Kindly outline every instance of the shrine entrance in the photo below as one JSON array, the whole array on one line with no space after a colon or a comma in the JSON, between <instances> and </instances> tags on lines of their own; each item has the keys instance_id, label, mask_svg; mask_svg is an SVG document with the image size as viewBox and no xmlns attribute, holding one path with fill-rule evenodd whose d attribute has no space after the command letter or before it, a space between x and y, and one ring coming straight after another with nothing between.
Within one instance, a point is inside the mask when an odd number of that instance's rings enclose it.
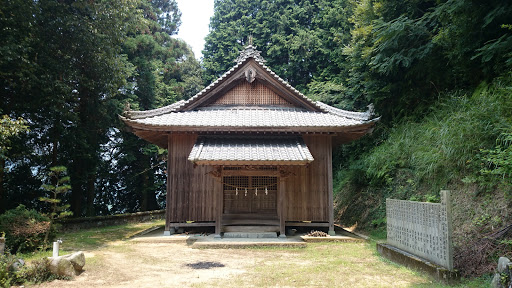
<instances>
[{"instance_id":1,"label":"shrine entrance","mask_svg":"<svg viewBox=\"0 0 512 288\"><path fill-rule=\"evenodd\" d=\"M279 178L276 174L278 168L274 166L260 167L228 167L223 168L223 174L227 174L222 176L223 194L222 224L224 232L231 231L241 231L241 229L251 229L259 231L279 231L278 200L278 188Z\"/></svg>"},{"instance_id":2,"label":"shrine entrance","mask_svg":"<svg viewBox=\"0 0 512 288\"><path fill-rule=\"evenodd\" d=\"M277 218L277 177L267 176L227 176L223 178L223 187L224 209L223 214L264 214L275 215Z\"/></svg>"}]
</instances>

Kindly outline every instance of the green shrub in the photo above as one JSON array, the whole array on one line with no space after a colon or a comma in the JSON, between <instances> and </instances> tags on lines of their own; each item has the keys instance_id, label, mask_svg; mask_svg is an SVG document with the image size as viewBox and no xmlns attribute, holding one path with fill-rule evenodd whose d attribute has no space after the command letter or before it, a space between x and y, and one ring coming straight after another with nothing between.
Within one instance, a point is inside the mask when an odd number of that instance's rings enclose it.
<instances>
[{"instance_id":1,"label":"green shrub","mask_svg":"<svg viewBox=\"0 0 512 288\"><path fill-rule=\"evenodd\" d=\"M16 261L17 260L15 256L14 256L9 253L4 253L6 254L0 255L0 287L11 287L11 285L15 284L17 281L16 273L13 268L13 265Z\"/></svg>"},{"instance_id":2,"label":"green shrub","mask_svg":"<svg viewBox=\"0 0 512 288\"><path fill-rule=\"evenodd\" d=\"M51 272L48 266L49 262L48 258L43 258L41 259L32 261L30 265L23 267L17 274L19 282L35 284L53 280L58 279L69 279L69 277L61 276L56 275Z\"/></svg>"},{"instance_id":3,"label":"green shrub","mask_svg":"<svg viewBox=\"0 0 512 288\"><path fill-rule=\"evenodd\" d=\"M45 233L50 229L50 219L33 210L28 210L22 204L16 208L5 212L4 214L0 215L0 232L5 232L6 242L6 246L11 253L24 252L30 252L34 251L43 245ZM55 236L55 229L51 229L49 239L53 239Z\"/></svg>"},{"instance_id":4,"label":"green shrub","mask_svg":"<svg viewBox=\"0 0 512 288\"><path fill-rule=\"evenodd\" d=\"M4 255L0 255L0 288L9 287L13 285L20 285L25 283L36 284L57 279L69 279L69 277L59 276L52 273L48 267L49 262L48 258L44 258L37 260L33 260L30 264L15 269L14 264L19 260L16 256L6 252Z\"/></svg>"},{"instance_id":5,"label":"green shrub","mask_svg":"<svg viewBox=\"0 0 512 288\"><path fill-rule=\"evenodd\" d=\"M421 120L403 120L391 128L380 128L380 133L359 141L374 148L356 146L357 142L338 149L333 155L340 155L339 170L335 171L334 183L338 218L345 226L357 223L359 228L373 228L373 224L385 215L385 199L390 198L432 202L439 202L439 191L469 184L474 186L474 196L494 195L498 193L512 194L510 190L512 167L510 127L512 126L512 102L509 95L512 90L512 76L496 79L490 84L482 83L472 94L467 91L455 91L446 93ZM347 147L353 148L350 152ZM512 196L508 195L511 202Z\"/></svg>"}]
</instances>

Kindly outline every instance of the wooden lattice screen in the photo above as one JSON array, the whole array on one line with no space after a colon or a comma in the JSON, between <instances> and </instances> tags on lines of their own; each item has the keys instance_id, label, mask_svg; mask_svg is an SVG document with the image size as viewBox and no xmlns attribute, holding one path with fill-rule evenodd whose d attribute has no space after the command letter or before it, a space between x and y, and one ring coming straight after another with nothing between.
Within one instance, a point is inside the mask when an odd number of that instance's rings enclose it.
<instances>
[{"instance_id":1,"label":"wooden lattice screen","mask_svg":"<svg viewBox=\"0 0 512 288\"><path fill-rule=\"evenodd\" d=\"M256 80L252 84L244 81L234 87L222 96L210 104L210 106L227 105L243 105L247 106L262 105L283 106L288 107L292 107L293 105L267 87Z\"/></svg>"},{"instance_id":2,"label":"wooden lattice screen","mask_svg":"<svg viewBox=\"0 0 512 288\"><path fill-rule=\"evenodd\" d=\"M224 202L224 214L231 214L258 213L272 214L276 214L277 186L277 177L267 176L223 176Z\"/></svg>"}]
</instances>

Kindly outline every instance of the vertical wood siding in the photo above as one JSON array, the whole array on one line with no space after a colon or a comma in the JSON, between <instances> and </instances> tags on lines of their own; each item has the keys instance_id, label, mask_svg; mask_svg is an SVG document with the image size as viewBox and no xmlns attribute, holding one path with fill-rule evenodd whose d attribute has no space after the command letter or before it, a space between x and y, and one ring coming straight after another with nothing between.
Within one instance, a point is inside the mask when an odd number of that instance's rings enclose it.
<instances>
[{"instance_id":1,"label":"vertical wood siding","mask_svg":"<svg viewBox=\"0 0 512 288\"><path fill-rule=\"evenodd\" d=\"M252 84L244 80L213 102L208 106L227 105L267 105L280 106L293 107L293 105L288 101L281 97L269 88L256 80Z\"/></svg>"},{"instance_id":2,"label":"vertical wood siding","mask_svg":"<svg viewBox=\"0 0 512 288\"><path fill-rule=\"evenodd\" d=\"M328 187L329 183L328 178L328 162L333 160L329 158L331 146L331 136L317 136L303 135L304 140L315 160L307 166L295 167L292 169L293 175L285 179L286 190L284 200L284 214L287 221L315 221L326 222L329 220L328 209L329 205L328 196Z\"/></svg>"},{"instance_id":3,"label":"vertical wood siding","mask_svg":"<svg viewBox=\"0 0 512 288\"><path fill-rule=\"evenodd\" d=\"M172 134L169 138L168 186L167 207L167 222L199 221L214 221L218 218L216 205L221 201L215 197L218 193L222 193L222 186L217 179L207 173L213 169L211 166L194 166L187 158L197 138L195 134ZM283 213L286 221L310 221L329 222L329 199L328 188L330 184L328 170L330 160L331 136L303 135L304 140L315 160L307 166L296 166L288 168L295 174L283 180L284 192L283 198L284 204Z\"/></svg>"},{"instance_id":4,"label":"vertical wood siding","mask_svg":"<svg viewBox=\"0 0 512 288\"><path fill-rule=\"evenodd\" d=\"M168 221L173 222L196 221L215 221L215 197L214 188L218 184L214 177L207 174L212 168L209 166L195 166L188 160L188 156L196 140L197 135L191 134L173 134L169 139L169 171L170 183L168 193L167 212L168 210Z\"/></svg>"}]
</instances>

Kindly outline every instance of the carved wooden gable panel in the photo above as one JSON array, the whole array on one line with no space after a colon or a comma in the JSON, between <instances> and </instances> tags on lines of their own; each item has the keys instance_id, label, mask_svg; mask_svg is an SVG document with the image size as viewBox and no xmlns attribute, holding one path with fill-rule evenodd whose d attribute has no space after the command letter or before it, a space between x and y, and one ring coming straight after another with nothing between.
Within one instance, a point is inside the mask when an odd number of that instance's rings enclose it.
<instances>
[{"instance_id":1,"label":"carved wooden gable panel","mask_svg":"<svg viewBox=\"0 0 512 288\"><path fill-rule=\"evenodd\" d=\"M251 83L246 81L242 81L210 104L209 106L230 105L254 106L258 105L265 106L278 106L293 107L293 105L257 80L255 80Z\"/></svg>"}]
</instances>

